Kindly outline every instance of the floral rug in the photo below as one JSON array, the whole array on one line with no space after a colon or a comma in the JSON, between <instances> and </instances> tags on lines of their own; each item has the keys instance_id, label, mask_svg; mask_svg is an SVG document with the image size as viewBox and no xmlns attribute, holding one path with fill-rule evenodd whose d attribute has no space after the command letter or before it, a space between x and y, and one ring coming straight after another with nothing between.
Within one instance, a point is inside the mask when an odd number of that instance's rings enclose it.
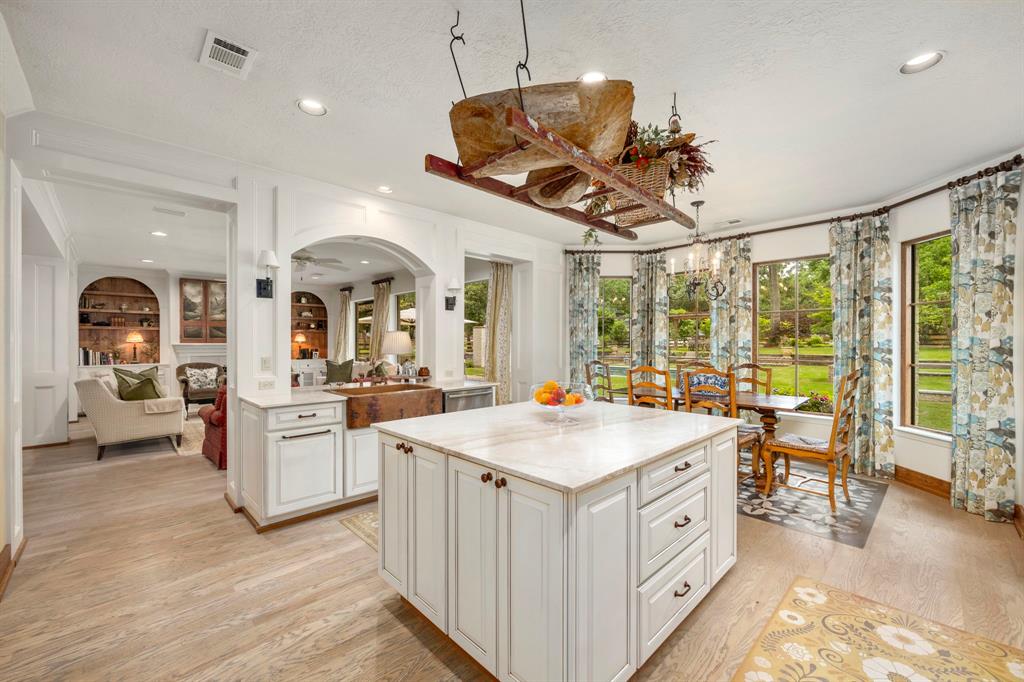
<instances>
[{"instance_id":1,"label":"floral rug","mask_svg":"<svg viewBox=\"0 0 1024 682\"><path fill-rule=\"evenodd\" d=\"M931 680L1024 680L1024 651L930 621L804 577L797 577L733 678L734 682L779 682L849 680L877 682L927 682Z\"/></svg>"},{"instance_id":2,"label":"floral rug","mask_svg":"<svg viewBox=\"0 0 1024 682\"><path fill-rule=\"evenodd\" d=\"M378 551L379 514L375 509L370 511L361 512L341 518L339 522L369 545L374 551Z\"/></svg>"},{"instance_id":3,"label":"floral rug","mask_svg":"<svg viewBox=\"0 0 1024 682\"><path fill-rule=\"evenodd\" d=\"M768 498L756 486L752 476L738 485L737 509L740 514L829 539L844 544L860 548L864 547L888 487L886 483L878 480L855 477L851 475L848 482L851 500L847 504L838 479L836 483L837 512L833 515L827 498L796 490L779 488ZM800 475L824 479L826 475L823 467L806 466L793 461L790 483L795 485ZM807 487L812 490L827 491L827 485L818 483L808 483ZM745 456L740 470L749 473L749 457ZM781 471L780 463L776 468Z\"/></svg>"}]
</instances>

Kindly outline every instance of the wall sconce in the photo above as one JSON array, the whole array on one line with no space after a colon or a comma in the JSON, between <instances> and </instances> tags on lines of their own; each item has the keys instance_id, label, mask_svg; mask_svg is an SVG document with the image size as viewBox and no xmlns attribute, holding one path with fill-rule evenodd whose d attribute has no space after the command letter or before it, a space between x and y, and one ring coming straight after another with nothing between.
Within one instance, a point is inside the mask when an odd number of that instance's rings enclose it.
<instances>
[{"instance_id":1,"label":"wall sconce","mask_svg":"<svg viewBox=\"0 0 1024 682\"><path fill-rule=\"evenodd\" d=\"M266 269L266 275L264 279L257 279L257 298L273 298L273 281L271 277L271 270L279 269L279 264L274 251L270 250L261 250L256 267Z\"/></svg>"},{"instance_id":2,"label":"wall sconce","mask_svg":"<svg viewBox=\"0 0 1024 682\"><path fill-rule=\"evenodd\" d=\"M461 288L458 278L454 277L449 281L447 288L448 294L445 298L445 311L454 311L455 309L457 300L456 295Z\"/></svg>"}]
</instances>

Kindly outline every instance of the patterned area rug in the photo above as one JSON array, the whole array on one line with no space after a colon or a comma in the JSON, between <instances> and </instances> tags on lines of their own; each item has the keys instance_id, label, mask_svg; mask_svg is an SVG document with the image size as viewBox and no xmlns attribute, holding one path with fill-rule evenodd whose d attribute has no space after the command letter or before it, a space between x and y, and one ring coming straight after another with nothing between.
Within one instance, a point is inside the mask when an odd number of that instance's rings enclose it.
<instances>
[{"instance_id":1,"label":"patterned area rug","mask_svg":"<svg viewBox=\"0 0 1024 682\"><path fill-rule=\"evenodd\" d=\"M926 682L933 680L1024 680L1024 651L1017 649L918 617L804 577L797 577L733 678L734 682L771 682L847 680Z\"/></svg>"},{"instance_id":2,"label":"patterned area rug","mask_svg":"<svg viewBox=\"0 0 1024 682\"><path fill-rule=\"evenodd\" d=\"M184 427L181 446L174 446L178 454L184 456L202 455L202 445L205 438L205 428L203 422L196 416L192 416L184 423Z\"/></svg>"},{"instance_id":3,"label":"patterned area rug","mask_svg":"<svg viewBox=\"0 0 1024 682\"><path fill-rule=\"evenodd\" d=\"M756 488L754 479L750 477L738 485L737 507L740 514L829 539L844 544L860 548L864 547L888 487L886 483L876 480L850 476L848 483L851 501L846 503L837 477L836 490L837 512L832 514L827 498L795 490L779 488L769 498ZM790 483L796 485L796 475L825 479L824 467L807 466L794 462L791 471ZM827 491L826 484L810 483L806 485L811 490ZM741 471L750 472L749 457L745 456ZM776 471L781 471L783 465L777 464Z\"/></svg>"},{"instance_id":4,"label":"patterned area rug","mask_svg":"<svg viewBox=\"0 0 1024 682\"><path fill-rule=\"evenodd\" d=\"M346 527L370 546L374 551L378 551L378 540L379 516L377 510L372 510L351 515L340 519L340 523Z\"/></svg>"}]
</instances>

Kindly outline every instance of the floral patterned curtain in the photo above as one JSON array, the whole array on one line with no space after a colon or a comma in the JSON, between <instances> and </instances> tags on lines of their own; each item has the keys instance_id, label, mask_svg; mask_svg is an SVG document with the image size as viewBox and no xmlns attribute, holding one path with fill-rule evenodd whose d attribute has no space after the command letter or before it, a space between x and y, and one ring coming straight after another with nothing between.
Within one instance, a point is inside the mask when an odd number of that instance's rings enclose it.
<instances>
[{"instance_id":1,"label":"floral patterned curtain","mask_svg":"<svg viewBox=\"0 0 1024 682\"><path fill-rule=\"evenodd\" d=\"M1021 180L1021 170L997 174L951 191L950 198L953 265L953 348L952 367L953 441L951 505L994 521L1012 521L1014 513L1015 464L1015 409L1013 375L1014 289L1016 226Z\"/></svg>"},{"instance_id":2,"label":"floral patterned curtain","mask_svg":"<svg viewBox=\"0 0 1024 682\"><path fill-rule=\"evenodd\" d=\"M391 279L373 282L373 310L370 330L369 355L371 361L375 362L381 359L381 354L383 339L388 324L391 287Z\"/></svg>"},{"instance_id":3,"label":"floral patterned curtain","mask_svg":"<svg viewBox=\"0 0 1024 682\"><path fill-rule=\"evenodd\" d=\"M496 382L496 404L501 405L512 402L511 358L512 310L512 273L513 267L511 263L491 262L491 273L488 290L488 298L486 312L486 342L485 377L487 381Z\"/></svg>"},{"instance_id":4,"label":"floral patterned curtain","mask_svg":"<svg viewBox=\"0 0 1024 682\"><path fill-rule=\"evenodd\" d=\"M652 253L634 253L633 258L633 273L631 291L631 320L630 333L632 352L632 367L647 365L660 369L668 369L668 283L665 252Z\"/></svg>"},{"instance_id":5,"label":"floral patterned curtain","mask_svg":"<svg viewBox=\"0 0 1024 682\"><path fill-rule=\"evenodd\" d=\"M586 383L586 364L597 358L598 340L598 316L601 257L598 252L568 254L567 259L568 281L568 309L570 383Z\"/></svg>"},{"instance_id":6,"label":"floral patterned curtain","mask_svg":"<svg viewBox=\"0 0 1024 682\"><path fill-rule=\"evenodd\" d=\"M350 353L348 346L348 342L350 319L352 315L351 308L351 288L347 287L340 290L339 307L339 313L335 347L335 362L342 363L349 359Z\"/></svg>"},{"instance_id":7,"label":"floral patterned curtain","mask_svg":"<svg viewBox=\"0 0 1024 682\"><path fill-rule=\"evenodd\" d=\"M855 428L851 434L849 446L856 473L892 478L895 471L893 431L893 352L892 267L888 219L885 215L832 224L830 231L830 265L833 290L833 336L835 359L833 383L836 388L841 377L853 371L860 372L854 412Z\"/></svg>"},{"instance_id":8,"label":"floral patterned curtain","mask_svg":"<svg viewBox=\"0 0 1024 682\"><path fill-rule=\"evenodd\" d=\"M711 301L711 363L716 367L724 369L730 365L751 362L752 358L753 295L752 288L753 273L749 238L736 238L719 243L723 266L720 278L726 286L726 292L716 300Z\"/></svg>"}]
</instances>

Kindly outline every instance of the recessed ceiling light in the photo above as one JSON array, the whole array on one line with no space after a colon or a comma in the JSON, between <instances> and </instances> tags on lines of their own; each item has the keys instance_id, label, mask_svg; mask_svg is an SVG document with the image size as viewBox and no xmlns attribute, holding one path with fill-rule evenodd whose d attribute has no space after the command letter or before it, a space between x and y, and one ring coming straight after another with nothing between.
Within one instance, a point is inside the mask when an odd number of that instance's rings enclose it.
<instances>
[{"instance_id":1,"label":"recessed ceiling light","mask_svg":"<svg viewBox=\"0 0 1024 682\"><path fill-rule=\"evenodd\" d=\"M144 263L152 263L155 262L151 259L141 259L141 262Z\"/></svg>"},{"instance_id":2,"label":"recessed ceiling light","mask_svg":"<svg viewBox=\"0 0 1024 682\"><path fill-rule=\"evenodd\" d=\"M314 274L310 277L313 279L318 279L322 276L318 274Z\"/></svg>"},{"instance_id":3,"label":"recessed ceiling light","mask_svg":"<svg viewBox=\"0 0 1024 682\"><path fill-rule=\"evenodd\" d=\"M901 73L906 75L918 73L934 66L940 62L944 58L944 53L940 51L930 52L918 56L904 63L899 69Z\"/></svg>"},{"instance_id":4,"label":"recessed ceiling light","mask_svg":"<svg viewBox=\"0 0 1024 682\"><path fill-rule=\"evenodd\" d=\"M324 116L327 112L326 106L317 100L306 98L297 101L297 105L300 110L309 115L316 116Z\"/></svg>"},{"instance_id":5,"label":"recessed ceiling light","mask_svg":"<svg viewBox=\"0 0 1024 682\"><path fill-rule=\"evenodd\" d=\"M365 265L370 263L370 261L366 260L361 260L360 263Z\"/></svg>"},{"instance_id":6,"label":"recessed ceiling light","mask_svg":"<svg viewBox=\"0 0 1024 682\"><path fill-rule=\"evenodd\" d=\"M393 192L392 188L389 186L385 185L381 185L377 187L377 191L384 194L389 194Z\"/></svg>"},{"instance_id":7,"label":"recessed ceiling light","mask_svg":"<svg viewBox=\"0 0 1024 682\"><path fill-rule=\"evenodd\" d=\"M606 81L607 77L605 73L597 71L590 71L579 76L578 80L584 83L592 83Z\"/></svg>"},{"instance_id":8,"label":"recessed ceiling light","mask_svg":"<svg viewBox=\"0 0 1024 682\"><path fill-rule=\"evenodd\" d=\"M152 230L151 235L157 237L168 237L167 233L160 231L153 231Z\"/></svg>"}]
</instances>

